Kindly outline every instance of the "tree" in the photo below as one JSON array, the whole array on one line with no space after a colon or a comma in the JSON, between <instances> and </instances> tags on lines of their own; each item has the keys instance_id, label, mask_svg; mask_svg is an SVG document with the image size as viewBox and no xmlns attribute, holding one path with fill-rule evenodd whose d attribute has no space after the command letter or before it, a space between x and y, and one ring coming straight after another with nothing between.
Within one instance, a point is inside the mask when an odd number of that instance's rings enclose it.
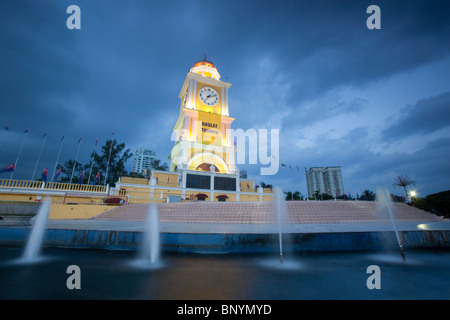
<instances>
[{"instance_id":1,"label":"tree","mask_svg":"<svg viewBox=\"0 0 450 320\"><path fill-rule=\"evenodd\" d=\"M158 170L167 171L169 170L167 163L161 163L163 162L159 159L156 159L156 158L151 161L151 168L152 166L154 170Z\"/></svg>"},{"instance_id":2,"label":"tree","mask_svg":"<svg viewBox=\"0 0 450 320\"><path fill-rule=\"evenodd\" d=\"M286 196L285 200L292 200L293 196L291 191L287 191L289 192L284 192Z\"/></svg>"},{"instance_id":3,"label":"tree","mask_svg":"<svg viewBox=\"0 0 450 320\"><path fill-rule=\"evenodd\" d=\"M272 189L274 187L270 184L267 184L262 181L261 180L260 185L262 188L268 188Z\"/></svg>"},{"instance_id":4,"label":"tree","mask_svg":"<svg viewBox=\"0 0 450 320\"><path fill-rule=\"evenodd\" d=\"M313 200L329 200L334 199L333 196L330 195L326 193L320 193L320 191L318 190L316 190L313 196L308 199Z\"/></svg>"},{"instance_id":5,"label":"tree","mask_svg":"<svg viewBox=\"0 0 450 320\"><path fill-rule=\"evenodd\" d=\"M147 178L147 176L146 176L142 173L132 171L132 172L129 173L129 176L135 178Z\"/></svg>"},{"instance_id":6,"label":"tree","mask_svg":"<svg viewBox=\"0 0 450 320\"><path fill-rule=\"evenodd\" d=\"M285 200L303 200L303 197L299 191L296 191L293 193L290 191L286 192L284 192L286 196Z\"/></svg>"},{"instance_id":7,"label":"tree","mask_svg":"<svg viewBox=\"0 0 450 320\"><path fill-rule=\"evenodd\" d=\"M411 180L412 179L408 176L404 175L401 175L394 178L393 185L394 187L398 186L399 187L403 187L405 192L406 198L408 198L408 192L407 188L410 184L411 185L415 184L415 181Z\"/></svg>"},{"instance_id":8,"label":"tree","mask_svg":"<svg viewBox=\"0 0 450 320\"><path fill-rule=\"evenodd\" d=\"M428 195L424 198L417 197L415 204L418 208L449 219L450 217L450 190L446 191Z\"/></svg>"},{"instance_id":9,"label":"tree","mask_svg":"<svg viewBox=\"0 0 450 320\"><path fill-rule=\"evenodd\" d=\"M293 200L303 200L303 197L299 191L297 191L293 193Z\"/></svg>"},{"instance_id":10,"label":"tree","mask_svg":"<svg viewBox=\"0 0 450 320\"><path fill-rule=\"evenodd\" d=\"M375 200L375 194L371 191L366 189L366 190L363 191L361 196L360 199L360 200L364 200L373 201Z\"/></svg>"},{"instance_id":11,"label":"tree","mask_svg":"<svg viewBox=\"0 0 450 320\"><path fill-rule=\"evenodd\" d=\"M125 169L125 164L128 159L132 157L133 154L130 152L130 148L125 150L125 143L119 143L115 140L107 140L101 148L100 153L91 154L94 156L93 162L92 173L97 172L101 172L101 180L106 184L112 185L118 180L120 176L128 174ZM101 184L101 181L98 182Z\"/></svg>"},{"instance_id":12,"label":"tree","mask_svg":"<svg viewBox=\"0 0 450 320\"><path fill-rule=\"evenodd\" d=\"M77 161L75 165L75 170L74 167L75 160L67 160L61 167L61 182L78 183L80 175L81 175L82 171L87 169L89 165L84 165ZM72 181L70 181L70 177L72 176L72 171L73 173Z\"/></svg>"}]
</instances>

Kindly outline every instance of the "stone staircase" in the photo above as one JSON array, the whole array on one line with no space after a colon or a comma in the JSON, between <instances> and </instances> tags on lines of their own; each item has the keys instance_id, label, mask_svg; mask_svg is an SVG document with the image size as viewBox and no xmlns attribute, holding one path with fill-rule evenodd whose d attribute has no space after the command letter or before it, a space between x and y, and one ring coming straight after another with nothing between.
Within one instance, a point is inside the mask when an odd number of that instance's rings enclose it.
<instances>
[{"instance_id":1,"label":"stone staircase","mask_svg":"<svg viewBox=\"0 0 450 320\"><path fill-rule=\"evenodd\" d=\"M276 218L272 211L272 202L191 202L187 203L163 203L157 204L160 222L199 223L232 223L236 224L251 223L273 223ZM287 201L286 205L288 213L288 223L318 223L376 222L381 221L377 213L376 203L371 201ZM104 220L144 221L152 203L120 206L94 217L91 219ZM443 222L442 218L403 203L393 203L393 210L396 221Z\"/></svg>"}]
</instances>

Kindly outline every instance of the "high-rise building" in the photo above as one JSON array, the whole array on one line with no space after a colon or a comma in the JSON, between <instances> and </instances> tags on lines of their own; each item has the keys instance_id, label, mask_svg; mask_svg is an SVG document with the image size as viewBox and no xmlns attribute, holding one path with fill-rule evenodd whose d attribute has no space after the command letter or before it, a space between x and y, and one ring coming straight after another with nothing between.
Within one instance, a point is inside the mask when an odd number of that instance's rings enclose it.
<instances>
[{"instance_id":1,"label":"high-rise building","mask_svg":"<svg viewBox=\"0 0 450 320\"><path fill-rule=\"evenodd\" d=\"M153 162L156 158L155 157L155 152L149 149L148 149L141 147L136 150L134 157L133 166L133 172L141 173L142 174L146 174L148 169L149 170L154 169L153 166Z\"/></svg>"},{"instance_id":2,"label":"high-rise building","mask_svg":"<svg viewBox=\"0 0 450 320\"><path fill-rule=\"evenodd\" d=\"M308 197L313 197L317 190L320 194L324 193L334 197L339 196L344 194L343 180L342 179L341 168L338 166L331 167L312 167L307 172L305 168L308 194Z\"/></svg>"}]
</instances>

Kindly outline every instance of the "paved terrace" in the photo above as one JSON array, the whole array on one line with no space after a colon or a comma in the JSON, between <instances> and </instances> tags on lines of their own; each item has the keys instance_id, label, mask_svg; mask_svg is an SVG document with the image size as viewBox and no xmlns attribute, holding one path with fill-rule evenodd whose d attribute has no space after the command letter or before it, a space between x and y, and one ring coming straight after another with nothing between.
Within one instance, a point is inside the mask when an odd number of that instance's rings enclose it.
<instances>
[{"instance_id":1,"label":"paved terrace","mask_svg":"<svg viewBox=\"0 0 450 320\"><path fill-rule=\"evenodd\" d=\"M276 219L272 211L272 203L268 202L194 202L190 203L171 203L157 204L161 232L176 233L277 233L278 229L274 223ZM375 202L357 201L294 201L286 202L287 212L287 222L283 227L283 232L292 233L348 232L381 231L392 231L392 223L388 220L379 219ZM142 231L144 222L152 204L137 204L117 207L88 220L50 220L47 228L62 229L137 231ZM402 203L394 203L393 208L397 228L402 231L415 230L450 230L450 221Z\"/></svg>"}]
</instances>

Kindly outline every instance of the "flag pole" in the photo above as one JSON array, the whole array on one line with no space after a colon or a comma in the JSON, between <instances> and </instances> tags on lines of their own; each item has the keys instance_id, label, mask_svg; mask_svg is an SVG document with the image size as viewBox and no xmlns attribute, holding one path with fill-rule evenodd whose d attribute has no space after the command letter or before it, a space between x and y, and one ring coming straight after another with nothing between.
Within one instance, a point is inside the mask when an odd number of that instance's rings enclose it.
<instances>
[{"instance_id":1,"label":"flag pole","mask_svg":"<svg viewBox=\"0 0 450 320\"><path fill-rule=\"evenodd\" d=\"M36 163L31 180L33 180L38 166L43 149L44 146L46 141L47 135L49 133L45 132L43 136L44 139L43 140L41 147Z\"/></svg>"},{"instance_id":2,"label":"flag pole","mask_svg":"<svg viewBox=\"0 0 450 320\"><path fill-rule=\"evenodd\" d=\"M53 181L55 174L55 173L59 159L61 151L62 146L64 139L64 134L60 142L60 145L59 150L55 164L52 176L51 182L53 182Z\"/></svg>"},{"instance_id":3,"label":"flag pole","mask_svg":"<svg viewBox=\"0 0 450 320\"><path fill-rule=\"evenodd\" d=\"M93 162L95 158L97 145L98 143L98 139L96 139L96 143L95 144L93 153L91 161L90 169L88 179L88 184L87 182L88 186L90 182L90 177L92 172L93 164Z\"/></svg>"},{"instance_id":4,"label":"flag pole","mask_svg":"<svg viewBox=\"0 0 450 320\"><path fill-rule=\"evenodd\" d=\"M11 172L10 181L13 177L13 175L17 166L17 164L23 148L24 142L28 132L28 129L26 129L25 132L20 149L16 160L14 166L14 170Z\"/></svg>"},{"instance_id":5,"label":"flag pole","mask_svg":"<svg viewBox=\"0 0 450 320\"><path fill-rule=\"evenodd\" d=\"M78 141L78 147L75 160L74 163L71 176L69 183L72 184L72 180L73 178L74 172L76 165L79 152L82 138L80 136L80 139Z\"/></svg>"}]
</instances>

